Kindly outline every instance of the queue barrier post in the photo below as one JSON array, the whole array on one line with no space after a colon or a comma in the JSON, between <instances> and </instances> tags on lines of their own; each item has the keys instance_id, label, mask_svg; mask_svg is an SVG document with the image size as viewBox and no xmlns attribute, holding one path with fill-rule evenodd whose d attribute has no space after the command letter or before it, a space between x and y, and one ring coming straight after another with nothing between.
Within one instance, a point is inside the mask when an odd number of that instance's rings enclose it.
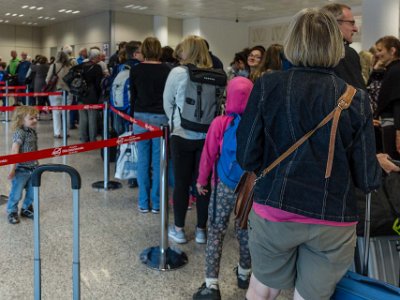
<instances>
[{"instance_id":1,"label":"queue barrier post","mask_svg":"<svg viewBox=\"0 0 400 300\"><path fill-rule=\"evenodd\" d=\"M110 162L109 155L109 149L110 148L106 147L102 149L104 154L103 158L104 162L103 161L104 167L104 179L103 181L99 181L92 184L92 187L99 190L101 189L108 190L118 189L122 187L122 185L120 182L112 181L109 180L109 166ZM109 129L108 131L109 125L109 114L108 116L109 109L109 105L107 101L104 101L103 118L103 140L107 140L109 136Z\"/></svg>"},{"instance_id":2,"label":"queue barrier post","mask_svg":"<svg viewBox=\"0 0 400 300\"><path fill-rule=\"evenodd\" d=\"M147 267L161 271L174 270L184 266L188 261L187 255L179 249L175 247L170 249L168 246L168 156L169 128L168 124L162 126L163 135L160 142L160 192L161 224L161 228L160 245L158 246L147 248L140 253L140 259Z\"/></svg>"},{"instance_id":3,"label":"queue barrier post","mask_svg":"<svg viewBox=\"0 0 400 300\"><path fill-rule=\"evenodd\" d=\"M68 111L66 110L62 110L62 121L63 139L63 146L67 146L67 125L68 127L67 120L67 115ZM67 93L64 89L62 93L63 101L63 105L66 106L67 104Z\"/></svg>"},{"instance_id":4,"label":"queue barrier post","mask_svg":"<svg viewBox=\"0 0 400 300\"><path fill-rule=\"evenodd\" d=\"M7 96L5 98L5 106L8 107L9 105L8 87L8 80L6 80L6 89L5 89ZM6 111L5 114L5 118L4 122L9 122L9 111Z\"/></svg>"},{"instance_id":5,"label":"queue barrier post","mask_svg":"<svg viewBox=\"0 0 400 300\"><path fill-rule=\"evenodd\" d=\"M28 106L30 105L29 101L29 97L27 94L25 97L25 105ZM26 86L26 90L25 91L28 95L29 91L29 88L27 84Z\"/></svg>"}]
</instances>

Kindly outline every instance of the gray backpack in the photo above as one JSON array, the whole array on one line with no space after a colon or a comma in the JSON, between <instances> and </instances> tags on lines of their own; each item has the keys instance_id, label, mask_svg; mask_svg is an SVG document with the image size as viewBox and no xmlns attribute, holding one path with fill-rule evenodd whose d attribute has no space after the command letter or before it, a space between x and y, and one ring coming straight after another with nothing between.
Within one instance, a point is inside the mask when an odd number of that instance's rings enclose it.
<instances>
[{"instance_id":1,"label":"gray backpack","mask_svg":"<svg viewBox=\"0 0 400 300\"><path fill-rule=\"evenodd\" d=\"M186 97L181 110L180 108L181 125L183 128L197 132L202 132L206 133L211 123L216 116L220 114L220 110L222 106L222 100L227 80L227 76L223 70L211 69L204 69L198 68L191 64L184 66L188 69L189 77L188 83L186 89Z\"/></svg>"}]
</instances>

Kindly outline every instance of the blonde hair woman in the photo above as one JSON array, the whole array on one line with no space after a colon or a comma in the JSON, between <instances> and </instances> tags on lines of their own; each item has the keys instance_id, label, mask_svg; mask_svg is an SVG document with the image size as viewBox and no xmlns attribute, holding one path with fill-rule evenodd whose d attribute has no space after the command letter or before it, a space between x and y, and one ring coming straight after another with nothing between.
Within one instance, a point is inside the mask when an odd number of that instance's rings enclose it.
<instances>
[{"instance_id":1,"label":"blonde hair woman","mask_svg":"<svg viewBox=\"0 0 400 300\"><path fill-rule=\"evenodd\" d=\"M323 127L269 173L257 180L254 192L254 202L249 220L249 245L252 261L252 275L246 298L250 300L259 299L275 299L282 289L295 288L294 299L330 299L337 283L349 268L353 260L356 240L357 201L353 194L355 186L367 193L380 186L380 168L375 155L372 115L367 94L358 89L350 107L342 113L339 122L331 174L327 179L325 174L331 125ZM346 91L346 83L334 74L333 69L343 56L344 50L342 35L332 14L313 9L304 9L292 19L284 45L284 51L287 58L295 67L288 70L266 74L256 82L237 132L237 158L243 169L258 173L263 170L332 111L337 104L337 99Z\"/></svg>"},{"instance_id":2,"label":"blonde hair woman","mask_svg":"<svg viewBox=\"0 0 400 300\"><path fill-rule=\"evenodd\" d=\"M186 129L181 126L181 122L180 111L186 98L185 94L189 76L187 67L183 66L179 66L172 69L167 80L164 92L164 109L171 127L171 152L174 170L175 186L173 194L175 225L170 227L168 235L174 241L178 243L187 243L187 238L184 229L189 196L189 188L195 178L197 178L201 153L205 141L206 133L193 131ZM185 38L180 44L179 55L181 59L181 65L192 64L199 68L212 68L212 61L205 42L201 37L192 35ZM205 230L207 221L209 193L205 195L198 195L197 208L197 226L195 230L195 239L197 243L206 243L206 232Z\"/></svg>"}]
</instances>

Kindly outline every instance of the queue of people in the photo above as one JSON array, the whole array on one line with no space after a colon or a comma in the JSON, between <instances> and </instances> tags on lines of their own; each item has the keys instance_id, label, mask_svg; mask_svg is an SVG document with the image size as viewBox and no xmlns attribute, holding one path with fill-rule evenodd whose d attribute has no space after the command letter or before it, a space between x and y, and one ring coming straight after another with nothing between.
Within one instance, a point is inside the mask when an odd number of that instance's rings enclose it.
<instances>
[{"instance_id":1,"label":"queue of people","mask_svg":"<svg viewBox=\"0 0 400 300\"><path fill-rule=\"evenodd\" d=\"M26 79L34 73L34 91L39 91L54 73L59 75L55 90L70 90L61 79L74 65L81 64L88 87L86 95L75 100L79 103L96 104L104 93L114 107L146 123L157 126L169 123L171 130L171 153L174 182L172 198L173 202L174 221L168 230L169 240L182 245L190 240L185 231L185 223L191 191L196 198L197 220L194 239L197 244L206 244L205 280L192 299L221 299L219 288L219 269L224 238L235 201L234 184L224 182L224 174L218 174L224 147L233 141L224 139L226 132L234 126L237 159L242 171L254 172L257 176L254 192L254 202L247 229L235 228L239 244L239 261L235 271L239 288L247 289L247 300L276 299L282 289L294 288L294 299L330 299L338 282L349 268L354 258L358 214L354 191L357 187L366 194L380 187L382 173L399 172L400 168L389 160L400 156L400 93L397 82L399 72L400 42L397 37L385 36L376 41L376 60L369 70L378 64L383 72L370 97L362 74L359 56L350 46L354 33L358 31L350 6L330 3L321 9L303 9L292 19L283 45L255 46L236 53L229 72L224 113L216 117L205 131L188 126L183 113L191 100L186 93L191 79L188 65L200 70L221 69L222 62L209 51L209 43L200 36L186 36L173 51L168 47L168 59L158 38L148 37L143 42L133 41L120 43L118 51L110 59L109 69L102 68L102 54L99 48L81 49L78 59L71 59L71 48L66 46L58 52L54 64L48 65L46 56L38 56L29 68L17 60L15 50L6 72L14 76L26 70ZM159 213L160 139L138 141L138 209L140 213ZM350 107L342 112L333 146L330 140L330 124L322 127L300 147L268 173L262 172L334 109L340 96L346 91L348 84L357 88ZM14 117L13 154L37 149L34 110L20 110ZM17 206L23 189L30 191L30 182L25 175L37 166L35 161L13 166L8 177L13 183L8 210L8 219L11 224L19 223ZM79 111L79 136L82 142L95 141L97 134L97 111ZM113 127L118 134L131 130L125 120L114 115ZM61 115L55 110L53 116L54 137L61 138ZM21 216L34 218L29 194L23 204ZM120 95L113 90L115 80L123 80L123 71L128 89ZM49 96L51 105L61 105L60 96ZM376 146L376 132L382 132L382 149ZM132 129L134 135L148 130L135 125ZM67 106L75 99L68 96Z\"/></svg>"}]
</instances>

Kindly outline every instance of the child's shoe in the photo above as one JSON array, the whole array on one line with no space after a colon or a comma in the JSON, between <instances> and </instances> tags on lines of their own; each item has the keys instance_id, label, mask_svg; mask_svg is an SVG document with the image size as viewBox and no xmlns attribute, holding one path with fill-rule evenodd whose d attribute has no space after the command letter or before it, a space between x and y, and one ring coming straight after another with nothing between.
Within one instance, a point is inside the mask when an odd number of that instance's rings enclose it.
<instances>
[{"instance_id":1,"label":"child's shoe","mask_svg":"<svg viewBox=\"0 0 400 300\"><path fill-rule=\"evenodd\" d=\"M240 289L248 289L250 280L250 274L248 275L243 275L239 274L238 267L235 267L234 271L235 271L237 278L237 284Z\"/></svg>"},{"instance_id":2,"label":"child's shoe","mask_svg":"<svg viewBox=\"0 0 400 300\"><path fill-rule=\"evenodd\" d=\"M34 211L32 205L31 205L26 209L21 209L21 214L20 212L21 217L30 218L28 219L33 219L34 217Z\"/></svg>"},{"instance_id":3,"label":"child's shoe","mask_svg":"<svg viewBox=\"0 0 400 300\"><path fill-rule=\"evenodd\" d=\"M20 222L20 220L17 212L13 212L9 214L8 215L8 222L11 224L16 224Z\"/></svg>"},{"instance_id":4,"label":"child's shoe","mask_svg":"<svg viewBox=\"0 0 400 300\"><path fill-rule=\"evenodd\" d=\"M219 291L218 285L212 285L211 288L209 288L207 287L205 281L202 285L195 294L194 294L192 299L195 300L220 300L221 298L220 289Z\"/></svg>"}]
</instances>

